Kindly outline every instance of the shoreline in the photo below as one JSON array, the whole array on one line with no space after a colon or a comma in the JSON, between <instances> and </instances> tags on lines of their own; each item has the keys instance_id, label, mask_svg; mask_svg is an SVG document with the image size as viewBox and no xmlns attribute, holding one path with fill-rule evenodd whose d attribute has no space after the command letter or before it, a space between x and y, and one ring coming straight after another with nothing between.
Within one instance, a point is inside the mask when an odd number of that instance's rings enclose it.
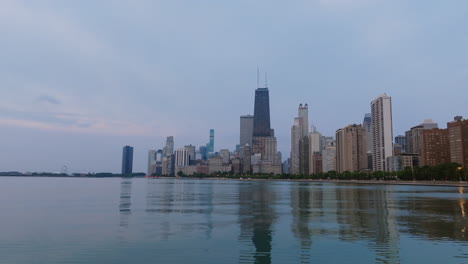
<instances>
[{"instance_id":1,"label":"shoreline","mask_svg":"<svg viewBox=\"0 0 468 264\"><path fill-rule=\"evenodd\" d=\"M320 179L260 179L250 178L246 179L242 178L243 179L216 177L209 178L185 177L146 177L149 179L167 179L182 180L186 179L193 180L218 180L249 181L267 181L290 182L300 182L323 183L345 184L368 185L397 185L420 186L431 186L454 187L468 187L468 182L464 181L459 182L441 181L400 181L390 180L386 181L382 180L342 180Z\"/></svg>"},{"instance_id":2,"label":"shoreline","mask_svg":"<svg viewBox=\"0 0 468 264\"><path fill-rule=\"evenodd\" d=\"M265 181L288 182L298 182L321 183L346 184L367 185L397 185L420 186L430 186L453 187L468 187L468 181L450 182L452 181L402 181L390 180L386 181L382 180L343 180L321 179L271 179L249 178L235 178L213 177L205 177L201 178L195 177L164 177L126 177L129 179L135 178L140 179L161 179L184 180L217 180L226 181L230 180L235 181ZM50 175L46 176L39 176L23 175L19 176L13 175L2 175L0 178L3 177L15 178L13 177L24 178L30 177L33 178L63 178L76 179L93 178L97 179L110 178L126 178L117 176L109 177L69 176Z\"/></svg>"}]
</instances>

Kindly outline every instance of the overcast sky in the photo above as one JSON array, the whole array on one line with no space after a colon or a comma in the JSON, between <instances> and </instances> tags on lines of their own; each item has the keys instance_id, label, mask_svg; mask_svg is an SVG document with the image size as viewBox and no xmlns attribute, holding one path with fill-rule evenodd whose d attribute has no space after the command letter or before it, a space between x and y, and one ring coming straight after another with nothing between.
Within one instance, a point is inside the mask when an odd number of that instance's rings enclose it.
<instances>
[{"instance_id":1,"label":"overcast sky","mask_svg":"<svg viewBox=\"0 0 468 264\"><path fill-rule=\"evenodd\" d=\"M467 100L468 96L468 1L388 0L301 0L294 1L254 0L221 1L217 0L79 1L42 1L0 0L0 171L59 171L64 164L73 172L120 171L123 145L134 145L134 171L146 171L147 151L163 147L167 135L174 135L176 148L187 144L201 145L207 143L210 127L216 130L215 149L226 148L233 149L239 140L239 115L253 114L254 92L257 82L257 66L268 73L272 126L275 130L283 157L289 156L291 128L299 103L309 103L310 123L325 135L333 135L336 129L354 123L361 123L365 113L370 112L369 102L384 91L393 98L394 135L400 134L430 117L442 127L456 115L468 116Z\"/></svg>"}]
</instances>

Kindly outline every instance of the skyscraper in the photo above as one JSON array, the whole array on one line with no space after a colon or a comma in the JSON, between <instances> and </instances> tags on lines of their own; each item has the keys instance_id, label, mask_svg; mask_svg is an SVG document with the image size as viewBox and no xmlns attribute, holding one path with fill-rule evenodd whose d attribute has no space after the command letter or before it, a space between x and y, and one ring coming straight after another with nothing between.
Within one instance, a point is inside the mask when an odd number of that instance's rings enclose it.
<instances>
[{"instance_id":1,"label":"skyscraper","mask_svg":"<svg viewBox=\"0 0 468 264\"><path fill-rule=\"evenodd\" d=\"M189 165L190 160L189 153L187 149L188 148L180 148L175 151L175 161L176 173L177 173Z\"/></svg>"},{"instance_id":2,"label":"skyscraper","mask_svg":"<svg viewBox=\"0 0 468 264\"><path fill-rule=\"evenodd\" d=\"M327 143L324 147L322 151L322 170L323 172L336 171L336 141L332 141Z\"/></svg>"},{"instance_id":3,"label":"skyscraper","mask_svg":"<svg viewBox=\"0 0 468 264\"><path fill-rule=\"evenodd\" d=\"M133 158L133 147L128 146L124 146L126 147L123 147L122 169L122 175L127 176L131 175L132 174Z\"/></svg>"},{"instance_id":4,"label":"skyscraper","mask_svg":"<svg viewBox=\"0 0 468 264\"><path fill-rule=\"evenodd\" d=\"M174 137L172 136L168 136L166 140L166 144L163 150L163 155L165 156L169 156L173 154L174 150Z\"/></svg>"},{"instance_id":5,"label":"skyscraper","mask_svg":"<svg viewBox=\"0 0 468 264\"><path fill-rule=\"evenodd\" d=\"M290 169L290 173L293 174L299 174L300 172L300 160L299 162L300 157L299 144L302 137L303 129L302 131L301 122L301 118L297 117L294 119L294 123L291 129L291 154L290 158L291 160Z\"/></svg>"},{"instance_id":6,"label":"skyscraper","mask_svg":"<svg viewBox=\"0 0 468 264\"><path fill-rule=\"evenodd\" d=\"M269 92L268 88L258 88L255 92L254 119L253 127L252 150L252 154L260 158L260 162L257 164L252 164L252 168L253 172L264 173L274 173L281 174L281 163L277 149L277 144L273 129L270 128Z\"/></svg>"},{"instance_id":7,"label":"skyscraper","mask_svg":"<svg viewBox=\"0 0 468 264\"><path fill-rule=\"evenodd\" d=\"M214 129L210 129L210 147L209 152L212 152L213 154L214 150L214 143L215 145L214 139L215 141Z\"/></svg>"},{"instance_id":8,"label":"skyscraper","mask_svg":"<svg viewBox=\"0 0 468 264\"><path fill-rule=\"evenodd\" d=\"M401 147L401 151L402 153L406 153L406 149L407 143L406 136L400 135L399 135L395 137L395 144L399 144Z\"/></svg>"},{"instance_id":9,"label":"skyscraper","mask_svg":"<svg viewBox=\"0 0 468 264\"><path fill-rule=\"evenodd\" d=\"M367 151L368 169L371 170L372 170L373 163L372 160L372 153L373 143L371 126L372 120L371 113L367 113L364 118L362 126L363 126L366 132L367 136Z\"/></svg>"},{"instance_id":10,"label":"skyscraper","mask_svg":"<svg viewBox=\"0 0 468 264\"><path fill-rule=\"evenodd\" d=\"M299 142L299 173L302 175L309 175L310 173L309 162L309 158L310 154L309 151L309 138L307 137L302 137Z\"/></svg>"},{"instance_id":11,"label":"skyscraper","mask_svg":"<svg viewBox=\"0 0 468 264\"><path fill-rule=\"evenodd\" d=\"M268 88L257 88L255 92L254 116L253 129L253 137L267 137L274 136L272 130L270 126L270 115L269 96L269 92Z\"/></svg>"},{"instance_id":12,"label":"skyscraper","mask_svg":"<svg viewBox=\"0 0 468 264\"><path fill-rule=\"evenodd\" d=\"M240 147L244 147L246 143L250 145L248 146L252 146L253 129L254 117L255 116L249 115L242 115L244 116L240 116Z\"/></svg>"},{"instance_id":13,"label":"skyscraper","mask_svg":"<svg viewBox=\"0 0 468 264\"><path fill-rule=\"evenodd\" d=\"M371 121L372 139L372 153L373 171L387 171L386 163L387 157L393 156L393 135L392 112L392 108L391 97L383 94L375 98L371 103L371 115L372 123Z\"/></svg>"},{"instance_id":14,"label":"skyscraper","mask_svg":"<svg viewBox=\"0 0 468 264\"><path fill-rule=\"evenodd\" d=\"M302 102L299 106L298 111L298 116L301 120L302 132L302 136L300 137L304 137L308 136L309 132L308 112L308 106L307 102L303 107Z\"/></svg>"},{"instance_id":15,"label":"skyscraper","mask_svg":"<svg viewBox=\"0 0 468 264\"><path fill-rule=\"evenodd\" d=\"M316 172L315 166L316 162L314 162L314 154L319 153L320 155L321 151L321 135L314 127L312 132L309 135L309 168L311 173Z\"/></svg>"}]
</instances>

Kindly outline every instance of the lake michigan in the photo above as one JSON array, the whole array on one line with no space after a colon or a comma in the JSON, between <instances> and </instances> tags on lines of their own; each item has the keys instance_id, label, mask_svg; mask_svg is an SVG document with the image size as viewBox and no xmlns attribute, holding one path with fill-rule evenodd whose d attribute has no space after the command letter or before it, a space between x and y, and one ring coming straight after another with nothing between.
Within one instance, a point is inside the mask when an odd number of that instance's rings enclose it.
<instances>
[{"instance_id":1,"label":"lake michigan","mask_svg":"<svg viewBox=\"0 0 468 264\"><path fill-rule=\"evenodd\" d=\"M468 189L461 187L384 185L273 181L260 181L118 178L56 178L0 177L0 263L87 263L160 263L164 264L179 263L279 263L468 263Z\"/></svg>"}]
</instances>

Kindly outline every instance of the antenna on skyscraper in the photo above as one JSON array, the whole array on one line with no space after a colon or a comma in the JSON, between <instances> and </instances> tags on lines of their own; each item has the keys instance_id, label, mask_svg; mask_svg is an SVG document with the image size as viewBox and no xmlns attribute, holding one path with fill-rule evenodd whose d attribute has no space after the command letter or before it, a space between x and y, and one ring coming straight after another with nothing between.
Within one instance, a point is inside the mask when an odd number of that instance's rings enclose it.
<instances>
[{"instance_id":1,"label":"antenna on skyscraper","mask_svg":"<svg viewBox=\"0 0 468 264\"><path fill-rule=\"evenodd\" d=\"M267 72L265 72L265 88L267 88L268 87L267 82Z\"/></svg>"},{"instance_id":2,"label":"antenna on skyscraper","mask_svg":"<svg viewBox=\"0 0 468 264\"><path fill-rule=\"evenodd\" d=\"M257 88L259 88L259 66L257 66Z\"/></svg>"}]
</instances>

